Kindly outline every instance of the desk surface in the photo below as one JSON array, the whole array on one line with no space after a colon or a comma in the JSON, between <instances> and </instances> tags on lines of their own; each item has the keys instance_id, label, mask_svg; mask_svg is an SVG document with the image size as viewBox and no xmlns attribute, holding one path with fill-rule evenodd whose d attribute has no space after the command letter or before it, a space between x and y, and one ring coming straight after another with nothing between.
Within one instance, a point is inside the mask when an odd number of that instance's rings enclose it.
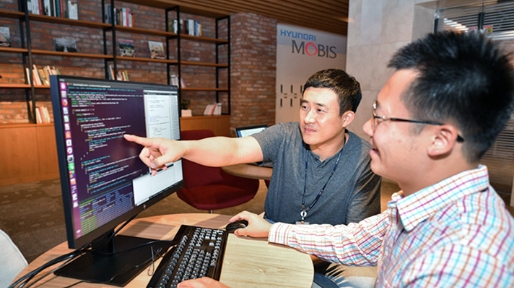
<instances>
[{"instance_id":1,"label":"desk surface","mask_svg":"<svg viewBox=\"0 0 514 288\"><path fill-rule=\"evenodd\" d=\"M278 245L270 244L264 239L256 239L240 237L230 234L228 240L224 258L220 281L231 287L311 287L313 278L313 265L309 256L291 248ZM172 239L181 224L201 226L213 228L224 228L231 216L215 214L175 214L136 219L122 230L122 234L157 239ZM67 247L67 243L62 243L42 255L29 264L18 276L23 275L56 257L71 251ZM75 279L60 277L50 274L42 281L32 287L64 287L79 282ZM147 275L146 269L125 287L146 287L151 277ZM80 283L72 287L110 287L109 285L101 284ZM52 267L43 271L41 275L55 267Z\"/></svg>"},{"instance_id":2,"label":"desk surface","mask_svg":"<svg viewBox=\"0 0 514 288\"><path fill-rule=\"evenodd\" d=\"M252 164L237 164L233 165L221 167L224 171L228 173L236 176L254 179L270 180L272 175L272 168L259 166Z\"/></svg>"}]
</instances>

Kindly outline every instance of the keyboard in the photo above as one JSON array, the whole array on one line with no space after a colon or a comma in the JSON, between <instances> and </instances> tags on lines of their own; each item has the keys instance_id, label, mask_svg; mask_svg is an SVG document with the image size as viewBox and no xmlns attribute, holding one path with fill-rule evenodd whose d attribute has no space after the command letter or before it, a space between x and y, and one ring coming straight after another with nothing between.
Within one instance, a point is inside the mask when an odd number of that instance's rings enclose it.
<instances>
[{"instance_id":1,"label":"keyboard","mask_svg":"<svg viewBox=\"0 0 514 288\"><path fill-rule=\"evenodd\" d=\"M199 278L206 276L219 281L228 234L228 232L224 230L185 225L182 225L172 241L172 247L163 257L160 263L149 282L146 288L161 288L176 287L177 284L185 280Z\"/></svg>"}]
</instances>

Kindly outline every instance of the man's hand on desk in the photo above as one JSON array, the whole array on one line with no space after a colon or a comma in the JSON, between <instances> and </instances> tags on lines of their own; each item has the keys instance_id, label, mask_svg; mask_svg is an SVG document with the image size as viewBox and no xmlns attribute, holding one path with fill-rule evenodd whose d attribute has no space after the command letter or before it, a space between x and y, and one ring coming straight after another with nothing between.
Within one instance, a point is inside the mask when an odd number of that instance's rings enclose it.
<instances>
[{"instance_id":1,"label":"man's hand on desk","mask_svg":"<svg viewBox=\"0 0 514 288\"><path fill-rule=\"evenodd\" d=\"M256 214L245 211L243 211L230 219L229 221L232 222L239 220L244 220L248 221L248 226L245 228L238 229L234 231L234 234L238 236L245 236L257 238L261 238L262 237L267 238L272 224L270 223L261 216Z\"/></svg>"},{"instance_id":2,"label":"man's hand on desk","mask_svg":"<svg viewBox=\"0 0 514 288\"><path fill-rule=\"evenodd\" d=\"M203 277L203 278L188 280L182 282L177 285L178 288L227 288L229 287L225 285L220 282L208 277Z\"/></svg>"}]
</instances>

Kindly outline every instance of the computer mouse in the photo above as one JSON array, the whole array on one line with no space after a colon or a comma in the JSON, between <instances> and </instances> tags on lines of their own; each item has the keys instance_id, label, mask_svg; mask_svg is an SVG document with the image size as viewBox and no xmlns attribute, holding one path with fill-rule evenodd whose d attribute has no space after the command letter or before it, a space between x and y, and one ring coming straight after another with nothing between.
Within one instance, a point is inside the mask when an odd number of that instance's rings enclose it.
<instances>
[{"instance_id":1,"label":"computer mouse","mask_svg":"<svg viewBox=\"0 0 514 288\"><path fill-rule=\"evenodd\" d=\"M248 224L248 221L244 220L239 220L227 224L225 230L230 233L234 233L235 230L242 228L246 228Z\"/></svg>"}]
</instances>

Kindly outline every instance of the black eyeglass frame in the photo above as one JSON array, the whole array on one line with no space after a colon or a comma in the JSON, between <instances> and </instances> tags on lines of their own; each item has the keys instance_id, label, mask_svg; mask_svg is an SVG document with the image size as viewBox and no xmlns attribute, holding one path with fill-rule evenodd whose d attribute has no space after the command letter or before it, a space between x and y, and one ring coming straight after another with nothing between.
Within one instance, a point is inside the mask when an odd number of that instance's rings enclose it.
<instances>
[{"instance_id":1,"label":"black eyeglass frame","mask_svg":"<svg viewBox=\"0 0 514 288\"><path fill-rule=\"evenodd\" d=\"M419 124L436 125L440 126L445 124L440 122L425 120L417 120L401 118L383 116L379 115L376 115L376 111L377 105L376 101L374 101L373 106L372 117L373 115L373 131L375 131L376 127L381 123L385 121L402 122L412 123ZM464 142L464 138L462 136L458 135L456 140L461 143Z\"/></svg>"}]
</instances>

